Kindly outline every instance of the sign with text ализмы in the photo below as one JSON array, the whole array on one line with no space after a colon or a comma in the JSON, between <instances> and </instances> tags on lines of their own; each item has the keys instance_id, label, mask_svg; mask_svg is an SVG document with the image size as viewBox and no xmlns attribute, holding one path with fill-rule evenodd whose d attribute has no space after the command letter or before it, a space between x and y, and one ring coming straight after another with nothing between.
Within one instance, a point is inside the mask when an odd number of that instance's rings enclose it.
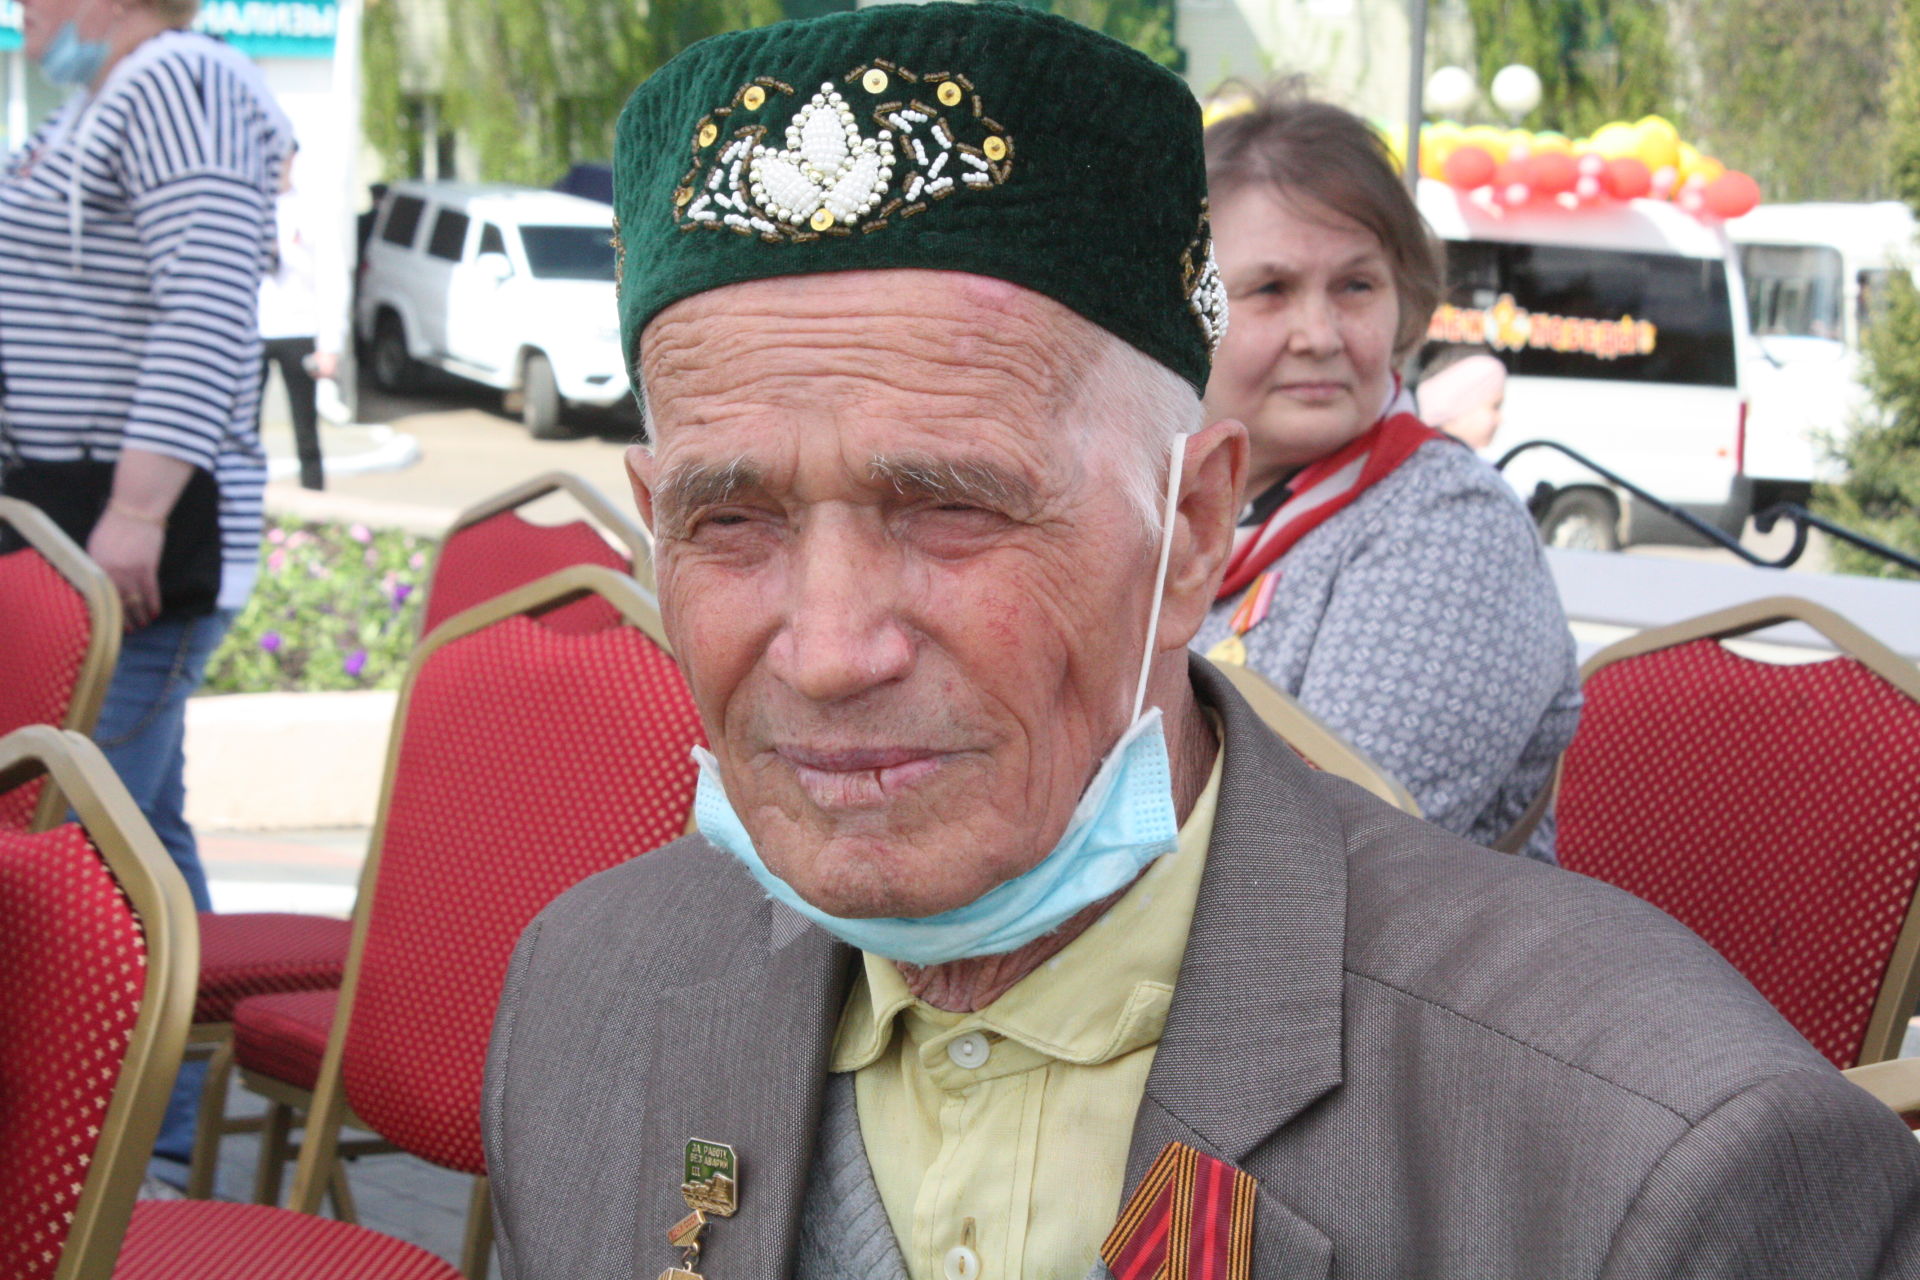
<instances>
[{"instance_id":1,"label":"sign with text \u0430\u043b\u0438\u0437\u043c\u044b","mask_svg":"<svg viewBox=\"0 0 1920 1280\"><path fill-rule=\"evenodd\" d=\"M331 58L338 15L334 0L203 0L193 29L224 39L251 57ZM19 0L0 0L0 50L18 49L22 44L21 8Z\"/></svg>"}]
</instances>

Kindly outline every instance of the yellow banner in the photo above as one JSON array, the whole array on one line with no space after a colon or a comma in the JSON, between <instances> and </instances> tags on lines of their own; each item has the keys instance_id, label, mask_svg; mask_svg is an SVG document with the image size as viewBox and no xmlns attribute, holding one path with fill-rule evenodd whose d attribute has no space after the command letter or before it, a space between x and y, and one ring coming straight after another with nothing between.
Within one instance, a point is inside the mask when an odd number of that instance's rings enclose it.
<instances>
[{"instance_id":1,"label":"yellow banner","mask_svg":"<svg viewBox=\"0 0 1920 1280\"><path fill-rule=\"evenodd\" d=\"M1625 314L1617 320L1601 320L1530 311L1518 305L1511 294L1502 294L1491 309L1463 308L1444 303L1435 312L1429 326L1428 341L1489 346L1506 352L1530 348L1589 355L1608 361L1625 356L1646 356L1656 350L1657 325Z\"/></svg>"}]
</instances>

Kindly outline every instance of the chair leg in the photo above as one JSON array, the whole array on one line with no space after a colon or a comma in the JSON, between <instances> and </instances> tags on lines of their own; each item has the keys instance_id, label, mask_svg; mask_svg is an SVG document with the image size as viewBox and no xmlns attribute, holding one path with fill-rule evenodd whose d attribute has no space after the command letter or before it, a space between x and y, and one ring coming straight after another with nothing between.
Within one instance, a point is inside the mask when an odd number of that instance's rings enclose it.
<instances>
[{"instance_id":1,"label":"chair leg","mask_svg":"<svg viewBox=\"0 0 1920 1280\"><path fill-rule=\"evenodd\" d=\"M207 1199L212 1197L217 1172L221 1139L227 1128L225 1109L234 1056L234 1042L229 1034L213 1051L202 1089L186 1194L190 1199Z\"/></svg>"},{"instance_id":2,"label":"chair leg","mask_svg":"<svg viewBox=\"0 0 1920 1280\"><path fill-rule=\"evenodd\" d=\"M493 1241L489 1178L481 1174L473 1179L462 1249L461 1273L466 1280L487 1280Z\"/></svg>"},{"instance_id":3,"label":"chair leg","mask_svg":"<svg viewBox=\"0 0 1920 1280\"><path fill-rule=\"evenodd\" d=\"M354 1225L358 1224L357 1211L346 1173L346 1160L335 1159L328 1174L327 1193L333 1204L337 1220Z\"/></svg>"},{"instance_id":4,"label":"chair leg","mask_svg":"<svg viewBox=\"0 0 1920 1280\"><path fill-rule=\"evenodd\" d=\"M253 1202L262 1205L277 1205L279 1201L285 1164L288 1158L289 1134L292 1123L292 1108L280 1101L269 1101L259 1150Z\"/></svg>"}]
</instances>

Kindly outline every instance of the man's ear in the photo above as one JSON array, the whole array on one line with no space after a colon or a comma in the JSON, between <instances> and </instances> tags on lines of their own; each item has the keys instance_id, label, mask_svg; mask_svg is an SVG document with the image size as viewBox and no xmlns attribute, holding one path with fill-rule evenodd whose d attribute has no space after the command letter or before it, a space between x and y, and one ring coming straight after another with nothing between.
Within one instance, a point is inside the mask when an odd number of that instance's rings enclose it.
<instances>
[{"instance_id":1,"label":"man's ear","mask_svg":"<svg viewBox=\"0 0 1920 1280\"><path fill-rule=\"evenodd\" d=\"M1157 648L1163 652L1185 647L1196 634L1213 602L1232 550L1235 526L1243 504L1250 446L1245 426L1228 418L1188 437Z\"/></svg>"},{"instance_id":2,"label":"man's ear","mask_svg":"<svg viewBox=\"0 0 1920 1280\"><path fill-rule=\"evenodd\" d=\"M628 447L624 454L625 466L638 514L650 533L655 533L652 484L654 479L656 459L646 447L636 444Z\"/></svg>"}]
</instances>

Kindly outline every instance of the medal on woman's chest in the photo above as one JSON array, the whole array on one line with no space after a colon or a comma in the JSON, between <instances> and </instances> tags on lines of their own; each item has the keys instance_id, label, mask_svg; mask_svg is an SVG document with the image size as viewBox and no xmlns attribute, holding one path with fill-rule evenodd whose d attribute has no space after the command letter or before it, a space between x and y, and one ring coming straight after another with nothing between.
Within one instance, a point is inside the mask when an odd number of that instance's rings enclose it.
<instances>
[{"instance_id":1,"label":"medal on woman's chest","mask_svg":"<svg viewBox=\"0 0 1920 1280\"><path fill-rule=\"evenodd\" d=\"M1244 636L1267 618L1279 576L1279 570L1268 570L1259 575L1250 585L1229 623L1230 633L1211 647L1205 655L1214 662L1245 666L1249 655Z\"/></svg>"},{"instance_id":2,"label":"medal on woman's chest","mask_svg":"<svg viewBox=\"0 0 1920 1280\"><path fill-rule=\"evenodd\" d=\"M681 1191L690 1213L667 1230L669 1243L684 1252L681 1262L661 1273L659 1280L704 1280L697 1269L704 1230L709 1226L709 1217L730 1217L737 1211L739 1194L738 1160L734 1149L726 1144L695 1138L687 1142L684 1155L684 1175Z\"/></svg>"}]
</instances>

